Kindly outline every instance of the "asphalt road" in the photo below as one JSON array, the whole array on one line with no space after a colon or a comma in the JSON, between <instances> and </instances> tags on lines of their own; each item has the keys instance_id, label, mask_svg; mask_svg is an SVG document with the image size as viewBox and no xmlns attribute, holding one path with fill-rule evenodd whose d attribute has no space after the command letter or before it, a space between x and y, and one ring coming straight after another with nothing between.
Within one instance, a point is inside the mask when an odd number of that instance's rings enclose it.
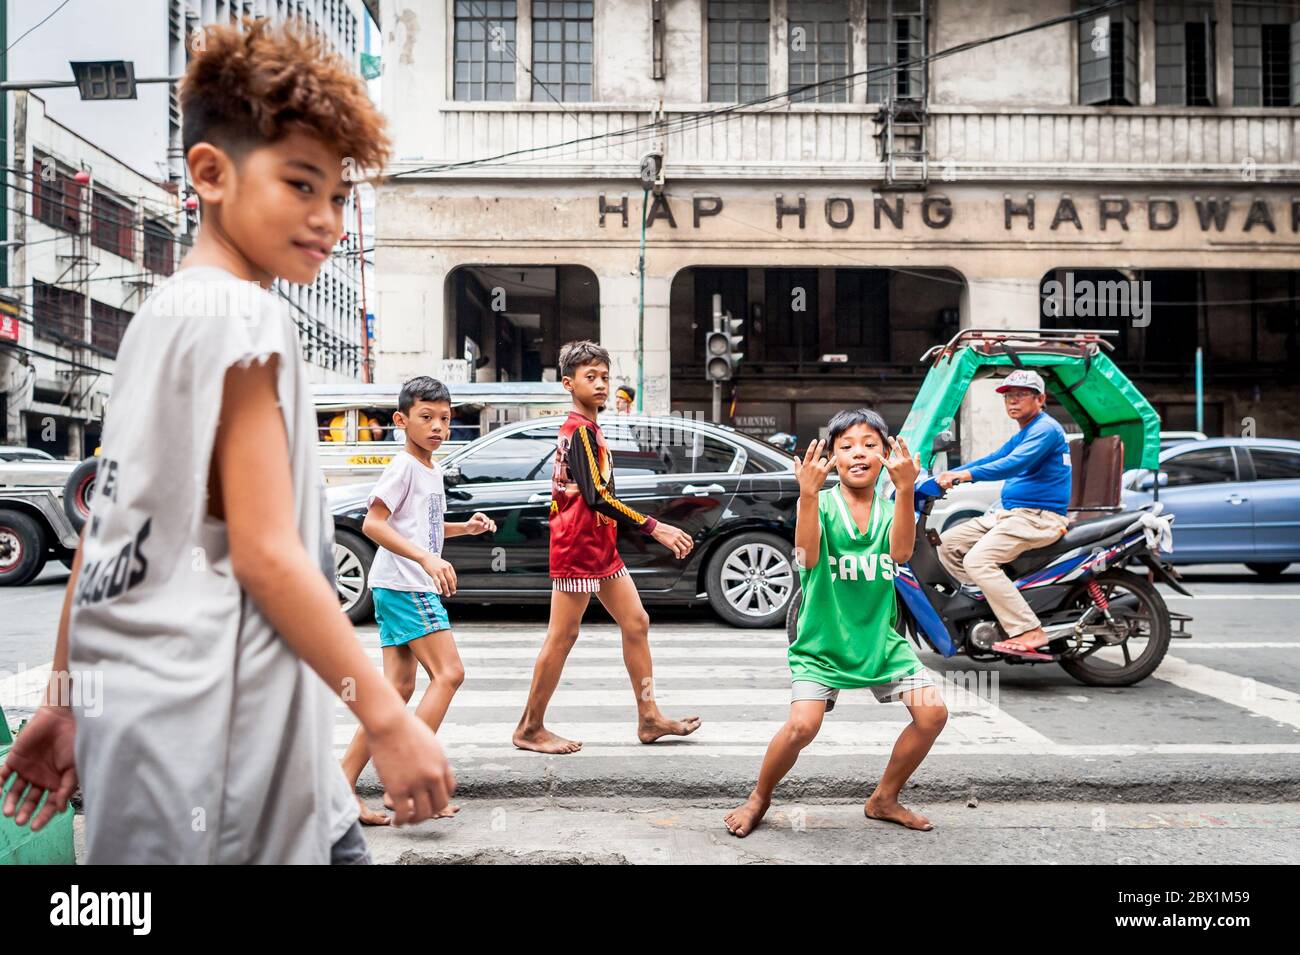
<instances>
[{"instance_id":1,"label":"asphalt road","mask_svg":"<svg viewBox=\"0 0 1300 955\"><path fill-rule=\"evenodd\" d=\"M720 819L751 787L764 746L789 711L784 631L743 631L724 626L707 611L653 610L651 639L660 704L671 715L699 714L704 727L690 739L642 747L633 737L633 702L616 631L595 605L552 704L550 725L585 742L581 754L548 757L516 750L509 743L545 626L545 608L491 608L453 603L451 612L467 676L440 732L460 779L459 816L406 829L367 829L375 861L395 863L1090 863L1110 865L1290 862L1300 851L1300 571L1266 584L1240 566L1186 570L1193 600L1165 592L1173 608L1193 615L1192 639L1176 641L1156 675L1134 688L1100 689L1079 686L1058 667L988 666L923 654L925 663L945 679L951 722L903 797L937 825L927 834L864 819L860 810L906 717L900 705L877 705L866 691L845 694L778 793L766 824L742 841L727 834ZM47 674L66 574L59 566L25 588L0 592L0 699L12 724L31 712ZM356 726L348 710L338 706L335 742L339 753ZM367 770L360 791L377 806L379 781ZM378 664L378 635L371 625L358 634Z\"/></svg>"}]
</instances>

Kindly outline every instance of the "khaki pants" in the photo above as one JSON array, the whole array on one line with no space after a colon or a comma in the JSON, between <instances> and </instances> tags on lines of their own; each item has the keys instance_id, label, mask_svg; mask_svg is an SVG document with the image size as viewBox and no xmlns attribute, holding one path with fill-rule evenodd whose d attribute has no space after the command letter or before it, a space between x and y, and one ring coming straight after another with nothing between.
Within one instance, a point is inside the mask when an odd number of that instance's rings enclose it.
<instances>
[{"instance_id":1,"label":"khaki pants","mask_svg":"<svg viewBox=\"0 0 1300 955\"><path fill-rule=\"evenodd\" d=\"M1039 627L1039 620L1000 565L1008 563L1027 551L1054 543L1066 532L1068 522L1065 516L1044 509L1016 508L1011 510L996 509L953 528L942 535L938 554L942 563L952 576L962 583L978 586L1008 637L1015 637Z\"/></svg>"}]
</instances>

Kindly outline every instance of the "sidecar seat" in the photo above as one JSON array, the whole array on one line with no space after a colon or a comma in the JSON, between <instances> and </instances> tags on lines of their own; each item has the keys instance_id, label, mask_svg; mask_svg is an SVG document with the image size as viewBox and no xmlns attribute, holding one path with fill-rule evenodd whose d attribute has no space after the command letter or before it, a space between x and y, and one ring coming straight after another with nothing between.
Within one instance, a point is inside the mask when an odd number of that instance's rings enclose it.
<instances>
[{"instance_id":1,"label":"sidecar seat","mask_svg":"<svg viewBox=\"0 0 1300 955\"><path fill-rule=\"evenodd\" d=\"M1069 443L1072 467L1072 487L1069 509L1072 525L1121 511L1121 485L1124 457L1124 445L1119 435L1097 437L1087 445L1081 437Z\"/></svg>"}]
</instances>

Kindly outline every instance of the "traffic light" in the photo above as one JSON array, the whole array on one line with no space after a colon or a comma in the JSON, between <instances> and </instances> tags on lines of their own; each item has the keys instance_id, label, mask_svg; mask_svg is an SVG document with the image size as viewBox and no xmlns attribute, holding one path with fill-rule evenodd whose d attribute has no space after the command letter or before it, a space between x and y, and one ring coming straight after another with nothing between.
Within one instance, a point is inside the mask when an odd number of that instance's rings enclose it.
<instances>
[{"instance_id":1,"label":"traffic light","mask_svg":"<svg viewBox=\"0 0 1300 955\"><path fill-rule=\"evenodd\" d=\"M706 381L718 382L731 380L737 367L744 356L738 349L744 336L738 333L743 329L744 319L733 318L730 313L722 311L720 294L713 295L713 330L706 334L705 345L705 359Z\"/></svg>"}]
</instances>

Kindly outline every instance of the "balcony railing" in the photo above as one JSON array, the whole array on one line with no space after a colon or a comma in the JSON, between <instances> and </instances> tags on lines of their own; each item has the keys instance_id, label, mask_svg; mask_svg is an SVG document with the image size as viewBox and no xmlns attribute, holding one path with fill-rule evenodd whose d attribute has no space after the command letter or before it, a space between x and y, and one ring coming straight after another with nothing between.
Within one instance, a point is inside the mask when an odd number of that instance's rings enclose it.
<instances>
[{"instance_id":1,"label":"balcony railing","mask_svg":"<svg viewBox=\"0 0 1300 955\"><path fill-rule=\"evenodd\" d=\"M641 156L657 141L664 145L672 178L883 180L875 105L798 103L764 111L700 117L718 105L669 106L658 129L654 111L593 104L446 103L434 115L436 155L394 164L392 172L436 167L424 174L438 178L635 178ZM1031 181L1047 179L1133 181L1300 182L1300 108L1082 107L929 107L930 181ZM495 163L456 168L454 164L510 153Z\"/></svg>"}]
</instances>

